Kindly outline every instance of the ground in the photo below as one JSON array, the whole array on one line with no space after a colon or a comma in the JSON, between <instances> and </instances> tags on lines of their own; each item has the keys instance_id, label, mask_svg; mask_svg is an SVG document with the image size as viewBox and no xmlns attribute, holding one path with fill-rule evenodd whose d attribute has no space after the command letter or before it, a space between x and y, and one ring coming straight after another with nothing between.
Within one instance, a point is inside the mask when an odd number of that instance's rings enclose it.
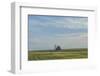
<instances>
[{"instance_id":1,"label":"ground","mask_svg":"<svg viewBox=\"0 0 100 76\"><path fill-rule=\"evenodd\" d=\"M30 51L29 49L28 54L28 59L29 61L36 60L48 60L61 59L75 59L84 58L88 58L88 49L86 48L83 48L79 49L70 49L56 50L43 50L39 51L41 50L35 51L31 51L33 50Z\"/></svg>"}]
</instances>

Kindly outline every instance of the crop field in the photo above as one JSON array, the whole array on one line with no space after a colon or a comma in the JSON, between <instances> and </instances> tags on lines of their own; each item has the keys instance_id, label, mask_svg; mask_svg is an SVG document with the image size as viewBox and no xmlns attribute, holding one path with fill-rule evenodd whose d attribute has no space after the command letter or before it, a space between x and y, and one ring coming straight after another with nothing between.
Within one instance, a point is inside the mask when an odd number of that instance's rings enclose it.
<instances>
[{"instance_id":1,"label":"crop field","mask_svg":"<svg viewBox=\"0 0 100 76\"><path fill-rule=\"evenodd\" d=\"M38 51L32 50L34 51L30 50L28 52L28 59L29 61L36 60L48 60L61 59L78 59L82 58L80 59L84 58L88 58L88 49L86 48L82 48L80 49L69 49L55 50L36 50Z\"/></svg>"}]
</instances>

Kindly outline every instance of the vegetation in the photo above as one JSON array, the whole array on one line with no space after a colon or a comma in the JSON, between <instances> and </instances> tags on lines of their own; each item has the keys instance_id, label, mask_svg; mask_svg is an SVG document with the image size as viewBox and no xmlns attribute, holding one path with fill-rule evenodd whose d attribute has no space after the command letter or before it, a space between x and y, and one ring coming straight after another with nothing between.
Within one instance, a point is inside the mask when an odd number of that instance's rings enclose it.
<instances>
[{"instance_id":1,"label":"vegetation","mask_svg":"<svg viewBox=\"0 0 100 76\"><path fill-rule=\"evenodd\" d=\"M29 61L34 60L47 60L60 59L75 59L84 58L88 58L88 49L87 48L83 49L82 48L80 49L69 49L55 50L45 50L31 51L33 50L30 51L29 49L28 54L28 59Z\"/></svg>"}]
</instances>

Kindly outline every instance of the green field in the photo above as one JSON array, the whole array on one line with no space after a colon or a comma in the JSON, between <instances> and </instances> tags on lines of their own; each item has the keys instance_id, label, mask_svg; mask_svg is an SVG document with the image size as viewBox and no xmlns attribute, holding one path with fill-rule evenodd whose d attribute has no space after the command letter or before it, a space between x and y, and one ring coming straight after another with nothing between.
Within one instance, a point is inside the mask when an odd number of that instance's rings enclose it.
<instances>
[{"instance_id":1,"label":"green field","mask_svg":"<svg viewBox=\"0 0 100 76\"><path fill-rule=\"evenodd\" d=\"M57 50L44 50L38 51L40 50L36 51L33 51L32 50L30 51L29 49L28 54L28 59L29 61L34 60L48 60L61 59L75 59L84 58L88 58L88 49L86 48L84 49L71 49Z\"/></svg>"}]
</instances>

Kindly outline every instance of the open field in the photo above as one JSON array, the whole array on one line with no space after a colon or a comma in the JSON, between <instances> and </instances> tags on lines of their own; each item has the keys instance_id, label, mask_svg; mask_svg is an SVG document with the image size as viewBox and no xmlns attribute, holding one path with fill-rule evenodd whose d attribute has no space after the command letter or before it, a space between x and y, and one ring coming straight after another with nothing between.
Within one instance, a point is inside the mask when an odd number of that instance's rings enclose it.
<instances>
[{"instance_id":1,"label":"open field","mask_svg":"<svg viewBox=\"0 0 100 76\"><path fill-rule=\"evenodd\" d=\"M86 48L84 49L70 49L56 50L44 50L38 51L40 50L36 51L31 51L33 50L29 51L28 52L28 59L29 61L34 60L48 60L61 59L75 59L84 58L88 58L88 49Z\"/></svg>"}]
</instances>

